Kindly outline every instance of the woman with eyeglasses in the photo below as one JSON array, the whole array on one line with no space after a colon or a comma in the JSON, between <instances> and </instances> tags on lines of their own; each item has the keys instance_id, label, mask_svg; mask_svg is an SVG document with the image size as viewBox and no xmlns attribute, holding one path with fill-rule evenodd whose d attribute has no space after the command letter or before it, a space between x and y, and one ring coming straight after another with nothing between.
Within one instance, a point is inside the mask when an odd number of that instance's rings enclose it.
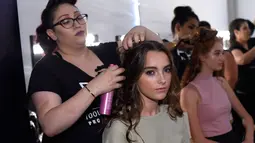
<instances>
[{"instance_id":1,"label":"woman with eyeglasses","mask_svg":"<svg viewBox=\"0 0 255 143\"><path fill-rule=\"evenodd\" d=\"M87 15L81 13L75 5L76 0L50 0L42 13L41 18L42 23L37 29L38 42L46 50L46 54L35 66L32 72L29 85L28 93L34 103L40 124L44 133L43 139L43 143L101 143L102 139L101 135L103 127L102 121L102 117L99 113L100 98L97 96L121 87L120 81L126 78L120 74L124 72L124 69L117 66L119 63L119 56L117 51L122 51L132 46L132 43L147 40L154 40L162 42L158 36L146 28L141 26L135 27L129 31L122 43L109 43L101 44L97 47L90 49L86 47L85 42L87 31ZM115 66L108 67L111 63ZM99 75L98 71L103 71Z\"/></svg>"}]
</instances>

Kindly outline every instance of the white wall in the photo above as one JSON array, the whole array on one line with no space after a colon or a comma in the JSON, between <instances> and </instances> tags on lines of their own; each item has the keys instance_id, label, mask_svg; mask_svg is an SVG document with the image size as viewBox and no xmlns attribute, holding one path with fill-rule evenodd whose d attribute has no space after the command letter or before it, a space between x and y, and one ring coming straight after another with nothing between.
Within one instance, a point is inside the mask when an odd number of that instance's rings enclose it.
<instances>
[{"instance_id":1,"label":"white wall","mask_svg":"<svg viewBox=\"0 0 255 143\"><path fill-rule=\"evenodd\" d=\"M160 0L156 2L154 1L156 0L140 0L140 5L141 23L156 32L159 33L162 38L171 38L170 32L171 32L170 24L174 16L173 9L177 6L187 5L191 6L195 13L199 16L200 20L205 20L209 22L212 26L212 27L217 29L218 30L227 30L228 23L227 0Z\"/></svg>"},{"instance_id":2,"label":"white wall","mask_svg":"<svg viewBox=\"0 0 255 143\"><path fill-rule=\"evenodd\" d=\"M255 19L254 12L255 14L255 9L253 8L255 4L255 0L157 0L159 1L152 0L83 0L79 0L77 5L81 11L89 15L89 33L98 34L100 42L114 41L115 36L125 34L130 28L139 23L136 18L135 12L135 5L137 1L139 1L140 5L139 13L140 11L141 24L160 34L161 38L171 39L170 24L174 16L173 11L176 6L185 5L190 5L201 20L205 20L211 23L212 27L220 31L224 31L228 29L228 25L231 20L237 17L247 18L251 20ZM48 0L17 0L18 6L20 29L23 58L26 80L27 84L32 69L31 62L29 35L34 35L36 27L40 24L40 15Z\"/></svg>"},{"instance_id":3,"label":"white wall","mask_svg":"<svg viewBox=\"0 0 255 143\"><path fill-rule=\"evenodd\" d=\"M239 18L243 18L248 19L252 21L254 21L255 19L255 1L253 0L236 0L236 17Z\"/></svg>"},{"instance_id":4,"label":"white wall","mask_svg":"<svg viewBox=\"0 0 255 143\"><path fill-rule=\"evenodd\" d=\"M89 15L88 27L89 25L89 33L98 34L99 36L99 40L103 42L110 41L114 41L116 35L120 35L124 34L134 26L136 22L134 12L134 1L130 0L79 0L77 4L81 11ZM28 85L30 74L32 70L31 55L30 46L29 35L35 35L35 31L36 27L40 24L40 16L48 1L49 0L17 0L18 5L18 9L20 30L21 42L23 58L23 62L24 66L26 83Z\"/></svg>"}]
</instances>

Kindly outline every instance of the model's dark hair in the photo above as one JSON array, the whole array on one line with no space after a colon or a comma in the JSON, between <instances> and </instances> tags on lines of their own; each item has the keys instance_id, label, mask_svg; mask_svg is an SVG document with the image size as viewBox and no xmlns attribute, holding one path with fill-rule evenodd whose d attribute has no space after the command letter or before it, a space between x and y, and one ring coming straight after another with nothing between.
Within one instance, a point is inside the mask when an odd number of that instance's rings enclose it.
<instances>
[{"instance_id":1,"label":"model's dark hair","mask_svg":"<svg viewBox=\"0 0 255 143\"><path fill-rule=\"evenodd\" d=\"M194 18L199 21L199 18L198 17L194 12L190 6L179 6L174 9L174 13L175 17L173 19L171 23L171 30L174 36L175 32L175 27L177 23L178 25L178 23L182 26L188 21L189 21L190 18Z\"/></svg>"},{"instance_id":2,"label":"model's dark hair","mask_svg":"<svg viewBox=\"0 0 255 143\"><path fill-rule=\"evenodd\" d=\"M69 4L74 6L76 4L77 0L49 0L47 4L45 9L43 11L41 15L41 25L37 27L36 31L37 37L37 41L41 46L45 52L47 55L47 53L51 53L55 50L56 46L57 46L56 41L52 40L46 33L47 29L52 29L54 16L56 10L60 5L65 4Z\"/></svg>"},{"instance_id":3,"label":"model's dark hair","mask_svg":"<svg viewBox=\"0 0 255 143\"><path fill-rule=\"evenodd\" d=\"M139 94L137 83L143 73L146 60L146 56L149 51L163 52L168 56L170 64L172 67L172 73L171 71L172 76L171 83L167 96L163 100L158 103L161 104L168 104L168 111L169 115L172 120L176 120L177 116L182 117L183 113L180 107L179 100L179 96L180 86L178 78L176 74L176 70L172 60L171 54L170 54L168 49L165 48L163 44L153 41L145 41L136 45L131 49L125 52L123 56L122 63L122 67L125 68L124 76L126 77L122 87L116 91L115 99L113 104L112 119L110 123L115 120L120 120L127 126L126 137L128 143L136 142L130 138L130 134L133 129L138 135L140 135L136 132L136 128L139 123L140 119L140 115L143 108L143 102L140 93Z\"/></svg>"},{"instance_id":4,"label":"model's dark hair","mask_svg":"<svg viewBox=\"0 0 255 143\"><path fill-rule=\"evenodd\" d=\"M239 31L243 23L247 22L247 20L245 19L240 18L233 20L229 25L230 39L230 46L232 46L236 44L238 44L237 40L236 42L236 37L234 31L234 30L238 30Z\"/></svg>"},{"instance_id":5,"label":"model's dark hair","mask_svg":"<svg viewBox=\"0 0 255 143\"><path fill-rule=\"evenodd\" d=\"M189 82L193 81L196 76L201 72L201 68L202 64L200 60L200 56L203 55L205 55L209 53L213 47L216 41L221 41L222 43L222 39L217 37L217 31L205 28L206 27L202 27L198 28L196 33L191 40L190 43L194 45L194 49L193 49L190 62L187 66L185 70L184 74L182 78L181 85L182 88L189 84ZM213 73L215 77L216 76L223 76L223 74L222 70L220 71L216 71Z\"/></svg>"}]
</instances>

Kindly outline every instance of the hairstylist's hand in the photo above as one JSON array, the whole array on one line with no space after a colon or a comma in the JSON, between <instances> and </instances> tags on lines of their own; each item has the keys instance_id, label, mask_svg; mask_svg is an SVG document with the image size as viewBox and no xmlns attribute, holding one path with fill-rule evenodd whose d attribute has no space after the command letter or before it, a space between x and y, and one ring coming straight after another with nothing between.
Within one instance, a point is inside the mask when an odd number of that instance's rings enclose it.
<instances>
[{"instance_id":1,"label":"hairstylist's hand","mask_svg":"<svg viewBox=\"0 0 255 143\"><path fill-rule=\"evenodd\" d=\"M112 65L114 66L111 66L107 69L101 73L99 75L89 82L87 86L94 95L97 96L102 94L113 90L122 86L123 85L117 82L119 82L123 81L125 78L126 77L119 75L124 72L124 68L120 68L116 65Z\"/></svg>"},{"instance_id":2,"label":"hairstylist's hand","mask_svg":"<svg viewBox=\"0 0 255 143\"><path fill-rule=\"evenodd\" d=\"M134 43L138 43L142 41L148 40L155 41L162 43L163 43L162 39L155 33L147 28L143 26L136 26L130 30L125 36L123 41L122 42L119 46L119 51L121 52L125 52L123 51L130 49L128 48L132 48Z\"/></svg>"},{"instance_id":3,"label":"hairstylist's hand","mask_svg":"<svg viewBox=\"0 0 255 143\"><path fill-rule=\"evenodd\" d=\"M188 34L184 35L178 38L181 39L189 39L190 40L192 38L193 34Z\"/></svg>"},{"instance_id":4,"label":"hairstylist's hand","mask_svg":"<svg viewBox=\"0 0 255 143\"><path fill-rule=\"evenodd\" d=\"M194 47L194 45L190 44L190 41L192 37L190 33L189 35L186 35L180 38L180 40L176 42L176 48L185 49L193 49Z\"/></svg>"},{"instance_id":5,"label":"hairstylist's hand","mask_svg":"<svg viewBox=\"0 0 255 143\"><path fill-rule=\"evenodd\" d=\"M194 47L194 45L189 44L182 41L181 40L179 44L178 42L176 48L183 49L193 49Z\"/></svg>"},{"instance_id":6,"label":"hairstylist's hand","mask_svg":"<svg viewBox=\"0 0 255 143\"><path fill-rule=\"evenodd\" d=\"M122 42L122 46L124 49L125 50L126 50L133 46L133 43L138 43L145 40L145 37L147 28L146 28L142 26L137 26L133 28L125 35L125 36Z\"/></svg>"}]
</instances>

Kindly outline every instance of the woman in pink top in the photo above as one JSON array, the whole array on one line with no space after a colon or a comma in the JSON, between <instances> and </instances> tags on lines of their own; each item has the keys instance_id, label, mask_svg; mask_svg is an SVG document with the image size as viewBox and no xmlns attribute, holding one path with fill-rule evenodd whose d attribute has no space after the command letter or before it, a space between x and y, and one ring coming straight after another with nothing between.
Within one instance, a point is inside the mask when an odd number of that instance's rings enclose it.
<instances>
[{"instance_id":1,"label":"woman in pink top","mask_svg":"<svg viewBox=\"0 0 255 143\"><path fill-rule=\"evenodd\" d=\"M199 28L197 32L191 41L194 45L194 49L191 57L191 61L184 74L182 81L182 87L184 87L181 92L181 103L182 109L188 113L189 121L191 129L192 140L193 139L195 143L213 143L217 142L224 143L236 143L235 137L232 129L230 121L231 113L231 107L244 119L244 125L246 129L245 143L253 143L253 121L251 117L243 107L239 101L236 97L232 89L224 78L221 77L220 74L223 68L224 58L224 52L222 43L222 39L216 37L218 31L214 31L207 29L203 28Z\"/></svg>"}]
</instances>

